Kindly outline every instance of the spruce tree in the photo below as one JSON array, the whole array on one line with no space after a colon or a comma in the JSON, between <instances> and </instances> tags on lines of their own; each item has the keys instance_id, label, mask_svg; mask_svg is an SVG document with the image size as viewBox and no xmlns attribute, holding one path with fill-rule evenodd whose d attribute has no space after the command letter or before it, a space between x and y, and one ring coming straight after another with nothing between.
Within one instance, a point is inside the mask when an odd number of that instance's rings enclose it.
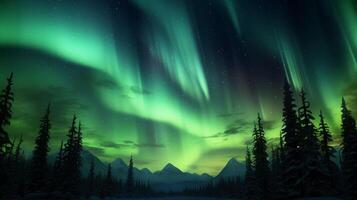
<instances>
[{"instance_id":1,"label":"spruce tree","mask_svg":"<svg viewBox=\"0 0 357 200\"><path fill-rule=\"evenodd\" d=\"M342 100L342 142L341 146L342 150L342 169L344 181L344 185L346 190L346 195L352 199L357 199L357 133L356 122L352 115L351 111L347 107L344 98Z\"/></svg>"},{"instance_id":2,"label":"spruce tree","mask_svg":"<svg viewBox=\"0 0 357 200\"><path fill-rule=\"evenodd\" d=\"M320 111L320 115L319 131L321 139L321 156L322 158L321 163L323 167L326 171L327 178L325 186L325 194L329 195L333 195L337 194L338 190L337 188L337 184L339 181L339 171L338 167L333 160L335 157L334 153L336 153L336 151L334 147L330 145L333 139L331 134L329 130L328 124L325 122L324 117L322 113L322 111Z\"/></svg>"},{"instance_id":3,"label":"spruce tree","mask_svg":"<svg viewBox=\"0 0 357 200\"><path fill-rule=\"evenodd\" d=\"M257 123L257 127L254 128L253 135L253 146L254 144L253 150L254 162L256 178L257 182L258 190L257 192L261 198L266 199L270 198L270 173L268 157L267 148L264 129L263 128L262 121L259 113L258 112ZM259 194L258 192L262 192Z\"/></svg>"},{"instance_id":4,"label":"spruce tree","mask_svg":"<svg viewBox=\"0 0 357 200\"><path fill-rule=\"evenodd\" d=\"M54 163L52 173L52 178L50 188L52 190L58 191L62 190L63 186L63 163L64 155L63 151L64 145L62 140L61 143L60 148Z\"/></svg>"},{"instance_id":5,"label":"spruce tree","mask_svg":"<svg viewBox=\"0 0 357 200\"><path fill-rule=\"evenodd\" d=\"M10 151L14 144L11 143L9 136L5 128L10 125L10 121L12 114L12 106L14 99L14 95L12 91L13 81L13 74L11 73L7 80L7 84L0 94L0 196L4 195L8 187L8 182L10 178L10 173L9 175L10 170L8 164L9 164L6 159L7 155Z\"/></svg>"},{"instance_id":6,"label":"spruce tree","mask_svg":"<svg viewBox=\"0 0 357 200\"><path fill-rule=\"evenodd\" d=\"M8 148L12 145L11 144L8 134L5 129L5 127L10 125L10 121L12 114L12 106L14 99L14 95L12 91L13 81L13 73L11 73L9 77L7 79L7 85L2 91L0 95L0 168L6 155L4 154L8 152Z\"/></svg>"},{"instance_id":7,"label":"spruce tree","mask_svg":"<svg viewBox=\"0 0 357 200\"><path fill-rule=\"evenodd\" d=\"M74 195L79 195L79 185L81 177L80 171L81 163L82 140L81 125L80 123L77 129L76 124L76 115L73 116L72 124L69 130L67 137L67 141L64 148L63 161L63 191L68 192Z\"/></svg>"},{"instance_id":8,"label":"spruce tree","mask_svg":"<svg viewBox=\"0 0 357 200\"><path fill-rule=\"evenodd\" d=\"M321 142L321 154L323 162L327 165L331 162L332 162L332 158L336 157L334 155L334 154L336 151L330 144L332 141L332 136L329 130L329 128L327 124L324 119L324 117L322 113L322 111L320 111L320 116L319 114L320 119L319 128L319 132L322 139Z\"/></svg>"},{"instance_id":9,"label":"spruce tree","mask_svg":"<svg viewBox=\"0 0 357 200\"><path fill-rule=\"evenodd\" d=\"M7 181L5 186L4 191L6 191L6 195L14 195L19 193L19 189L22 184L23 184L22 179L23 181L23 163L24 165L21 155L21 145L23 141L22 136L21 134L19 141L17 143L16 138L13 139L11 147L7 155L6 165L7 169L7 173L9 177Z\"/></svg>"},{"instance_id":10,"label":"spruce tree","mask_svg":"<svg viewBox=\"0 0 357 200\"><path fill-rule=\"evenodd\" d=\"M31 180L30 181L30 191L34 192L41 191L45 191L46 187L48 184L48 175L49 169L47 161L47 155L50 150L48 142L50 138L50 130L51 126L50 119L50 105L48 105L46 112L41 121L39 133L36 139L32 158L31 162L30 175Z\"/></svg>"},{"instance_id":11,"label":"spruce tree","mask_svg":"<svg viewBox=\"0 0 357 200\"><path fill-rule=\"evenodd\" d=\"M281 157L281 166L282 174L281 172L279 187L280 185L280 190L279 195L288 198L294 198L300 196L302 186L300 181L303 171L301 163L303 163L303 159L301 151L302 142L301 138L299 134L299 127L294 96L290 86L286 80L284 87L283 100L283 111L282 115L283 119L283 124L281 132L281 136L283 141L283 153Z\"/></svg>"},{"instance_id":12,"label":"spruce tree","mask_svg":"<svg viewBox=\"0 0 357 200\"><path fill-rule=\"evenodd\" d=\"M247 146L246 159L246 171L244 179L245 194L245 198L249 200L255 200L259 199L257 195L257 189L258 191L255 174L253 167L253 165L249 148Z\"/></svg>"},{"instance_id":13,"label":"spruce tree","mask_svg":"<svg viewBox=\"0 0 357 200\"><path fill-rule=\"evenodd\" d=\"M301 106L299 109L299 113L300 133L302 137L303 141L301 148L304 160L302 164L304 169L303 174L300 180L303 185L302 196L314 196L323 195L324 191L323 192L324 183L326 180L326 175L322 169L321 163L320 144L318 138L316 129L313 123L314 118L310 109L310 104L306 97L306 93L302 90L300 94L301 100Z\"/></svg>"},{"instance_id":14,"label":"spruce tree","mask_svg":"<svg viewBox=\"0 0 357 200\"><path fill-rule=\"evenodd\" d=\"M128 195L132 195L134 191L133 192L134 188L134 183L133 166L133 158L131 155L129 163L127 178L126 183L126 188Z\"/></svg>"}]
</instances>

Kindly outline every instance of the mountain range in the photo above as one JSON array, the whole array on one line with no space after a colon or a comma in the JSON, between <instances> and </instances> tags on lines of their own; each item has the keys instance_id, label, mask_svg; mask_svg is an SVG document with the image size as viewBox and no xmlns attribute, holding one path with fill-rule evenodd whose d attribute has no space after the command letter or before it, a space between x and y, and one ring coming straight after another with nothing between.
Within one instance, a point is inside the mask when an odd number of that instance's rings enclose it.
<instances>
[{"instance_id":1,"label":"mountain range","mask_svg":"<svg viewBox=\"0 0 357 200\"><path fill-rule=\"evenodd\" d=\"M185 172L182 171L171 163L166 164L161 170L153 172L146 168L140 169L134 167L133 173L134 175L134 179L143 182L149 182L152 188L157 191L163 191L167 192L172 191L179 191L191 186L202 185L209 182L213 182L223 178L243 177L245 173L245 164L238 162L235 158L230 159L217 176L213 177L205 173L204 174L200 174ZM81 172L84 177L88 176L91 161L93 161L95 168L95 173L99 175L105 175L107 171L107 164L103 163L100 159L87 150L82 150L82 163ZM112 176L117 178L119 180L125 181L127 176L128 169L128 165L120 157L110 163L112 168ZM49 158L49 162L53 163L55 156L51 155Z\"/></svg>"}]
</instances>

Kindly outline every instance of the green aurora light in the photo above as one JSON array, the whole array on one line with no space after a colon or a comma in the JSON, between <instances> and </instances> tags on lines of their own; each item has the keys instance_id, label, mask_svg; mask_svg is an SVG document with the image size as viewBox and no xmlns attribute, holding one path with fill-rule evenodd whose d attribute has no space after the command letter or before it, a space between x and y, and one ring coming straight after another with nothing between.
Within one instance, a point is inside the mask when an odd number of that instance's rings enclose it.
<instances>
[{"instance_id":1,"label":"green aurora light","mask_svg":"<svg viewBox=\"0 0 357 200\"><path fill-rule=\"evenodd\" d=\"M282 2L270 5L254 1L249 5L242 1L199 1L192 3L182 0L134 0L126 2L109 3L98 1L34 1L9 0L0 2L0 76L3 86L5 78L12 70L15 74L15 101L11 132L12 136L24 134L26 150L31 149L37 132L38 120L50 100L54 105L51 147L56 152L60 140L64 138L72 115L77 112L85 127L84 145L103 160L108 162L118 157L128 158L132 153L136 158L138 166L158 170L168 162L191 172L216 174L230 157L244 158L246 144L250 142L251 128L257 112L263 113L269 143L277 140L281 126L281 90L283 80L286 76L296 90L305 89L316 113L322 108L337 138L339 132L340 110L339 106L341 97L345 96L356 113L357 104L356 81L357 65L356 61L357 47L357 10L355 1L320 1L316 2L330 18L325 18L313 11L319 7L307 1L303 4L311 20L307 20L297 13L290 19L288 13L292 8Z\"/></svg>"}]
</instances>

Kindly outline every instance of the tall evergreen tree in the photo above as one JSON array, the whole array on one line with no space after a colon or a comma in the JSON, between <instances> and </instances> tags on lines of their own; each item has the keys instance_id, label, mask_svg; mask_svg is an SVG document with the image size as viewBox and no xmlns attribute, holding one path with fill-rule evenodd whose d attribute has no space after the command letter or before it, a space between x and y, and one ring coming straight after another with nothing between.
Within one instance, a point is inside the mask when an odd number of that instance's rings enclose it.
<instances>
[{"instance_id":1,"label":"tall evergreen tree","mask_svg":"<svg viewBox=\"0 0 357 200\"><path fill-rule=\"evenodd\" d=\"M356 122L352 115L351 111L347 107L344 98L342 100L342 144L341 143L342 151L342 170L344 179L344 183L346 190L347 195L353 199L357 199L357 133Z\"/></svg>"},{"instance_id":2,"label":"tall evergreen tree","mask_svg":"<svg viewBox=\"0 0 357 200\"><path fill-rule=\"evenodd\" d=\"M76 116L74 115L72 122L72 124L70 128L67 136L68 138L64 148L63 165L63 188L64 192L68 192L78 196L79 192L79 185L81 176L80 172L81 162L82 140L81 125L80 123L77 129L76 124Z\"/></svg>"},{"instance_id":3,"label":"tall evergreen tree","mask_svg":"<svg viewBox=\"0 0 357 200\"><path fill-rule=\"evenodd\" d=\"M83 147L82 139L83 141L82 130L82 126L81 122L79 122L77 132L75 139L75 151L77 160L76 164L79 165L75 167L79 169L81 165L81 154L83 149L82 145Z\"/></svg>"},{"instance_id":4,"label":"tall evergreen tree","mask_svg":"<svg viewBox=\"0 0 357 200\"><path fill-rule=\"evenodd\" d=\"M51 190L62 190L63 188L63 171L64 153L64 144L62 140L61 143L60 148L55 161L54 163L52 176L51 185Z\"/></svg>"},{"instance_id":5,"label":"tall evergreen tree","mask_svg":"<svg viewBox=\"0 0 357 200\"><path fill-rule=\"evenodd\" d=\"M335 154L336 150L329 144L332 142L332 136L329 130L329 128L327 124L324 119L324 117L322 113L322 111L320 111L320 116L319 114L320 119L319 128L319 133L322 139L321 138L321 143L320 147L322 160L321 159L321 163L326 172L327 179L325 185L325 194L333 195L337 193L337 182L339 178L338 173L338 168L337 166L332 159L335 158L334 152Z\"/></svg>"},{"instance_id":6,"label":"tall evergreen tree","mask_svg":"<svg viewBox=\"0 0 357 200\"><path fill-rule=\"evenodd\" d=\"M9 164L6 160L7 155L14 144L11 143L9 136L6 130L5 131L5 127L10 125L10 121L12 114L12 106L14 99L14 95L12 91L13 81L13 74L11 73L9 77L7 79L7 84L0 94L0 198L4 193L4 191L6 191L8 186L7 184L9 180L9 174L10 170L8 164Z\"/></svg>"},{"instance_id":7,"label":"tall evergreen tree","mask_svg":"<svg viewBox=\"0 0 357 200\"><path fill-rule=\"evenodd\" d=\"M299 113L300 133L302 137L303 141L301 148L304 160L303 165L304 170L302 176L300 180L303 185L302 196L311 196L322 195L323 193L324 182L326 181L326 175L322 169L321 162L320 145L316 131L316 129L313 123L314 118L310 109L310 104L306 97L306 93L302 90L300 94L301 100L301 106L299 109Z\"/></svg>"},{"instance_id":8,"label":"tall evergreen tree","mask_svg":"<svg viewBox=\"0 0 357 200\"><path fill-rule=\"evenodd\" d=\"M260 195L262 199L269 199L270 197L270 173L268 157L267 148L264 129L263 128L262 121L259 113L258 112L257 123L257 127L254 128L253 137L253 146L254 144L253 150L254 162L257 185L261 194L258 195Z\"/></svg>"},{"instance_id":9,"label":"tall evergreen tree","mask_svg":"<svg viewBox=\"0 0 357 200\"><path fill-rule=\"evenodd\" d=\"M34 192L39 191L45 191L45 188L48 184L48 173L49 169L47 161L47 155L50 149L48 144L50 137L50 130L51 126L50 119L50 105L48 105L46 112L41 121L39 133L36 139L32 158L31 163L31 171L30 175L31 179L30 186L30 191Z\"/></svg>"},{"instance_id":10,"label":"tall evergreen tree","mask_svg":"<svg viewBox=\"0 0 357 200\"><path fill-rule=\"evenodd\" d=\"M320 119L319 128L319 132L322 139L321 142L321 153L322 159L324 163L329 163L334 156L335 158L334 153L336 152L334 148L330 145L330 142L332 142L332 136L329 130L329 128L327 124L324 119L324 117L322 113L322 111L320 111L320 116L319 114Z\"/></svg>"},{"instance_id":11,"label":"tall evergreen tree","mask_svg":"<svg viewBox=\"0 0 357 200\"><path fill-rule=\"evenodd\" d=\"M0 95L0 164L1 166L1 161L5 158L5 154L8 150L8 149L11 145L11 143L8 134L5 129L6 126L10 125L10 121L12 114L12 106L14 99L14 95L12 91L13 81L13 73L11 73L9 77L7 79L7 85L2 91Z\"/></svg>"},{"instance_id":12,"label":"tall evergreen tree","mask_svg":"<svg viewBox=\"0 0 357 200\"><path fill-rule=\"evenodd\" d=\"M287 198L294 198L300 196L302 186L300 181L303 171L301 163L303 163L303 159L301 151L302 140L299 134L299 127L294 96L290 86L286 80L284 87L283 100L283 111L282 115L283 119L283 125L281 133L283 141L283 150L281 168L282 172L280 177L281 179L279 185L281 186L280 191L280 196L284 196Z\"/></svg>"},{"instance_id":13,"label":"tall evergreen tree","mask_svg":"<svg viewBox=\"0 0 357 200\"><path fill-rule=\"evenodd\" d=\"M7 172L9 178L6 182L5 188L3 188L6 193L5 195L13 195L18 194L20 186L21 184L22 186L22 182L20 182L22 179L21 175L25 175L22 173L23 167L21 164L23 165L21 154L21 145L23 141L22 136L21 134L19 141L18 141L14 138L12 142L11 141L12 144L8 153L7 154L6 164Z\"/></svg>"},{"instance_id":14,"label":"tall evergreen tree","mask_svg":"<svg viewBox=\"0 0 357 200\"><path fill-rule=\"evenodd\" d=\"M244 179L245 197L249 200L255 200L259 199L257 195L257 189L258 191L255 174L253 167L252 159L251 158L251 154L249 149L247 146L246 159L246 171Z\"/></svg>"},{"instance_id":15,"label":"tall evergreen tree","mask_svg":"<svg viewBox=\"0 0 357 200\"><path fill-rule=\"evenodd\" d=\"M132 195L134 191L133 192L134 188L134 183L133 166L133 158L132 155L129 162L128 173L126 183L126 188L128 195Z\"/></svg>"}]
</instances>

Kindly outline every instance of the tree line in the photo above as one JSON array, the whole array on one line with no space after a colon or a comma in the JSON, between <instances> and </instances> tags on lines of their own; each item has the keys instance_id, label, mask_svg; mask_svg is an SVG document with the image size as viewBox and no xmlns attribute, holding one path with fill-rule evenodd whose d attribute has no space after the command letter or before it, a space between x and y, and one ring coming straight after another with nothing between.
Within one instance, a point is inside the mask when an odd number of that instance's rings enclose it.
<instances>
[{"instance_id":1,"label":"tree line","mask_svg":"<svg viewBox=\"0 0 357 200\"><path fill-rule=\"evenodd\" d=\"M82 129L82 123L77 119L76 115L73 116L70 127L68 131L66 141L62 141L53 166L48 161L48 155L50 151L49 143L51 134L52 123L51 122L51 104L48 105L43 116L40 121L39 131L37 136L31 158L27 160L21 145L23 141L21 136L17 139L11 139L6 129L11 125L12 107L14 101L13 84L13 73L7 79L7 83L0 95L0 199L21 198L26 196L34 199L38 199L66 198L98 196L102 198L111 196L124 197L148 195L151 191L150 184L135 180L133 172L134 165L132 156L129 163L127 179L123 182L112 175L110 163L108 166L107 172L105 176L101 176L95 173L95 165L92 159L90 169L87 176L82 176L81 171L82 160L81 155L83 147L82 140L83 136Z\"/></svg>"},{"instance_id":2,"label":"tree line","mask_svg":"<svg viewBox=\"0 0 357 200\"><path fill-rule=\"evenodd\" d=\"M259 113L253 131L253 135L252 150L247 149L246 164L246 172L244 180L245 190L245 198L250 199L289 199L309 197L340 196L349 199L357 199L357 135L356 122L347 106L344 98L342 98L341 111L341 134L342 141L339 149L341 150L340 163L335 163L337 149L332 146L332 135L326 122L322 110L319 114L319 123L316 127L314 123L315 118L311 110L310 103L305 92L302 89L299 94L300 100L300 107L297 106L291 86L286 82L284 87L282 119L283 125L281 130L279 144L272 146L270 160L268 154L268 148L262 121Z\"/></svg>"},{"instance_id":3,"label":"tree line","mask_svg":"<svg viewBox=\"0 0 357 200\"><path fill-rule=\"evenodd\" d=\"M252 132L252 145L247 147L246 158L246 172L242 182L239 177L234 179L222 180L193 188L189 188L184 191L185 194L202 196L204 195L219 197L234 197L252 200L275 199L293 199L307 197L325 197L330 196L341 197L347 199L357 199L357 133L356 122L347 106L344 98L342 98L341 111L341 136L342 140L340 146L336 148L332 145L333 140L332 135L326 122L322 110L319 114L319 123L317 127L313 122L315 119L310 107L310 103L306 97L306 93L302 90L299 94L301 106L297 107L293 92L288 82L285 82L283 94L283 102L282 119L283 125L281 130L278 144L268 147L264 129L264 124L259 113ZM335 162L337 153L340 153L338 163Z\"/></svg>"}]
</instances>

